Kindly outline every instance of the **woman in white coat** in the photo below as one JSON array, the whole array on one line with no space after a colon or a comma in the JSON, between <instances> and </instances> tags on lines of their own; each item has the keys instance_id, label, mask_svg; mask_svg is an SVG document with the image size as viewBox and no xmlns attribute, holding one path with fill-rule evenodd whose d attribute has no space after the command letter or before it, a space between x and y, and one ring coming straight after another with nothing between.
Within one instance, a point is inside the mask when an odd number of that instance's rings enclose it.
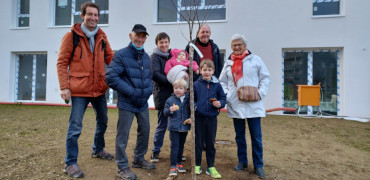
<instances>
[{"instance_id":1,"label":"woman in white coat","mask_svg":"<svg viewBox=\"0 0 370 180\"><path fill-rule=\"evenodd\" d=\"M231 39L231 47L233 51L230 57L225 63L222 71L220 75L220 82L226 95L228 116L233 119L236 136L235 138L238 149L237 156L238 154L238 163L235 167L235 170L239 171L248 167L247 152L247 147L245 135L246 123L245 119L247 119L252 145L252 153L254 169L258 177L264 178L263 165L263 149L262 142L261 117L265 117L266 115L262 100L266 96L270 82L270 75L264 63L260 57L251 53L247 48L247 43L245 37L239 34L234 34ZM257 101L253 102L239 101L237 90L243 86L252 86L257 87L259 97Z\"/></svg>"}]
</instances>

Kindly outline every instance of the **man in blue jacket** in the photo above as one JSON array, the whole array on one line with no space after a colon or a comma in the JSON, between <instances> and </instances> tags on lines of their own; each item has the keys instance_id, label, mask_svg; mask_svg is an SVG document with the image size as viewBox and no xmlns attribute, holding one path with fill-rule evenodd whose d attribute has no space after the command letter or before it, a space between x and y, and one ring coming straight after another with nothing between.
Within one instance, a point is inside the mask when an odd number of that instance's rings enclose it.
<instances>
[{"instance_id":1,"label":"man in blue jacket","mask_svg":"<svg viewBox=\"0 0 370 180\"><path fill-rule=\"evenodd\" d=\"M145 27L140 24L136 24L129 35L131 41L128 46L116 52L111 63L108 68L106 75L107 85L118 92L118 101L117 106L119 109L119 116L117 124L116 147L116 161L118 168L117 176L123 179L136 179L136 175L129 168L127 156L125 152L127 146L131 125L135 115L138 124L137 133L137 141L134 153L134 158L132 162L132 168L154 169L155 168L154 164L147 162L144 158L148 148L148 144L150 127L148 105L147 101L151 94L153 89L152 78L149 55L144 50L144 44L148 34Z\"/></svg>"}]
</instances>

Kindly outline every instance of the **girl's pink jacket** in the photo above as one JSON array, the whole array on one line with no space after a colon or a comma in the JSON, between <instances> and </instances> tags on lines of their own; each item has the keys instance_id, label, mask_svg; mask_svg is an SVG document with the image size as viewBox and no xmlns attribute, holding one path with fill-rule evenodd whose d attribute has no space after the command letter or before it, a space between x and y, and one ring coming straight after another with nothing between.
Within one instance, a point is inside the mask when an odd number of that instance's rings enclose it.
<instances>
[{"instance_id":1,"label":"girl's pink jacket","mask_svg":"<svg viewBox=\"0 0 370 180\"><path fill-rule=\"evenodd\" d=\"M184 50L173 48L170 53L172 57L166 62L165 69L164 69L166 76L171 69L171 68L177 65L182 65L189 68L190 66L189 56L187 52ZM180 52L185 52L186 55L186 59L182 61L178 62L177 57ZM198 66L196 61L193 61L193 69L194 73L198 68L199 70L199 66Z\"/></svg>"}]
</instances>

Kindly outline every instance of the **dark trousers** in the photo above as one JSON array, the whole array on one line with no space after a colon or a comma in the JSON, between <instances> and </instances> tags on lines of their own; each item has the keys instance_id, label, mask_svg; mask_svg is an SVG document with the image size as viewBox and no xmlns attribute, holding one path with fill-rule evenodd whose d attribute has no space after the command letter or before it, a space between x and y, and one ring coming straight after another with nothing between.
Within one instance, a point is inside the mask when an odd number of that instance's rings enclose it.
<instances>
[{"instance_id":1,"label":"dark trousers","mask_svg":"<svg viewBox=\"0 0 370 180\"><path fill-rule=\"evenodd\" d=\"M196 134L195 140L196 162L196 166L201 166L202 156L202 150L204 143L206 146L206 154L207 166L210 167L214 167L215 155L216 151L214 145L216 136L217 128L217 117L206 117L197 115L195 118L195 136Z\"/></svg>"},{"instance_id":2,"label":"dark trousers","mask_svg":"<svg viewBox=\"0 0 370 180\"><path fill-rule=\"evenodd\" d=\"M257 118L247 118L248 125L250 133L252 145L252 151L253 163L254 167L263 167L263 152L262 139L261 122L261 118L259 117ZM237 152L239 163L246 164L248 164L247 153L246 132L246 126L245 119L238 119L234 118L233 120L234 124L234 127L236 135L235 139L237 144L238 151Z\"/></svg>"},{"instance_id":3,"label":"dark trousers","mask_svg":"<svg viewBox=\"0 0 370 180\"><path fill-rule=\"evenodd\" d=\"M158 155L161 151L160 150L163 145L164 137L165 133L167 129L167 125L168 117L165 116L163 112L163 109L159 110L158 111L158 124L155 131L153 141L154 147L152 148L152 152L154 153L158 153Z\"/></svg>"},{"instance_id":4,"label":"dark trousers","mask_svg":"<svg viewBox=\"0 0 370 180\"><path fill-rule=\"evenodd\" d=\"M116 155L115 159L119 169L124 169L129 167L128 163L128 159L125 151L127 146L131 127L134 117L136 117L137 123L137 135L136 144L134 152L134 159L139 161L143 161L148 148L149 135L150 131L149 111L146 109L141 112L133 112L121 109L119 109L119 115L117 124L116 147Z\"/></svg>"},{"instance_id":5,"label":"dark trousers","mask_svg":"<svg viewBox=\"0 0 370 180\"><path fill-rule=\"evenodd\" d=\"M170 155L171 166L177 166L175 165L181 163L182 159L183 152L184 150L184 146L188 132L186 131L187 132L170 131L169 135L170 137L170 142L171 140L170 146L171 150Z\"/></svg>"}]
</instances>

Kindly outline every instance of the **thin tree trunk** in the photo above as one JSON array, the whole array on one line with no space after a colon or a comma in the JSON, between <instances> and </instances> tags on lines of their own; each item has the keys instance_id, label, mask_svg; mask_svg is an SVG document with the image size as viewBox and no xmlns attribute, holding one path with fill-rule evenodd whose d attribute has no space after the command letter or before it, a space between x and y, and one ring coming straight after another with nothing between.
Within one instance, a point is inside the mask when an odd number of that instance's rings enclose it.
<instances>
[{"instance_id":1,"label":"thin tree trunk","mask_svg":"<svg viewBox=\"0 0 370 180\"><path fill-rule=\"evenodd\" d=\"M192 168L192 174L193 180L196 180L195 165L195 115L194 104L194 100L193 81L193 64L194 48L191 46L190 45L189 52L190 67L189 70L189 78L190 96L190 106L191 118L193 121L191 125L192 143L192 162L191 160ZM191 39L190 40L191 42Z\"/></svg>"}]
</instances>

